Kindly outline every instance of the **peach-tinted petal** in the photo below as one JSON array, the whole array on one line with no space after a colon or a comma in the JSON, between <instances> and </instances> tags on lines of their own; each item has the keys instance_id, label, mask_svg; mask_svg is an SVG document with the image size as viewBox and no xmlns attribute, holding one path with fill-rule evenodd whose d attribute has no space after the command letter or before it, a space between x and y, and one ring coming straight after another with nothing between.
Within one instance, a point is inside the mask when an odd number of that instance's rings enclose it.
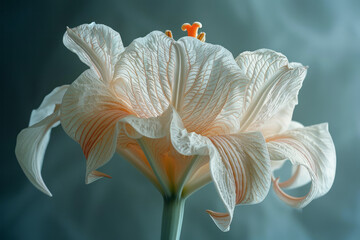
<instances>
[{"instance_id":1,"label":"peach-tinted petal","mask_svg":"<svg viewBox=\"0 0 360 240\"><path fill-rule=\"evenodd\" d=\"M155 117L161 115L169 106L171 99L172 85L175 78L176 70L179 67L176 52L174 46L174 40L168 37L163 33L155 31L142 38L139 38L133 41L126 49L116 67L116 74L113 85L119 98L128 104L139 117L144 118Z\"/></svg>"},{"instance_id":2,"label":"peach-tinted petal","mask_svg":"<svg viewBox=\"0 0 360 240\"><path fill-rule=\"evenodd\" d=\"M124 126L125 133L131 138L136 139L145 136L149 138L161 138L168 135L168 131L172 115L172 108L168 108L170 109L165 110L162 114L156 117L142 118L136 117L135 115L131 115L127 116L120 120L120 122L124 123L123 128Z\"/></svg>"},{"instance_id":3,"label":"peach-tinted petal","mask_svg":"<svg viewBox=\"0 0 360 240\"><path fill-rule=\"evenodd\" d=\"M170 143L168 135L167 137L156 139L152 139L144 137L139 141L141 145L143 151L147 154L147 158L153 170L162 183L166 194L176 193L180 195L189 177L191 176L192 172L196 170L203 161L197 161L197 155L193 154L189 156L188 155L184 155L175 150L174 146Z\"/></svg>"},{"instance_id":4,"label":"peach-tinted petal","mask_svg":"<svg viewBox=\"0 0 360 240\"><path fill-rule=\"evenodd\" d=\"M286 130L291 120L294 108L297 103L297 96L300 88L305 77L307 68L298 63L288 63L287 58L283 55L274 51L265 49L261 49L253 52L245 52L239 55L236 59L239 66L249 79L244 95L244 104L243 113L241 121L241 131L260 131L266 136Z\"/></svg>"},{"instance_id":5,"label":"peach-tinted petal","mask_svg":"<svg viewBox=\"0 0 360 240\"><path fill-rule=\"evenodd\" d=\"M266 196L270 187L271 175L269 156L266 147L265 141L261 133L256 132L219 136L209 137L213 144L214 148L210 153L210 168L214 182L229 213L218 213L211 211L207 211L222 231L228 231L232 220L233 212L235 205L240 204L253 204L261 202Z\"/></svg>"},{"instance_id":6,"label":"peach-tinted petal","mask_svg":"<svg viewBox=\"0 0 360 240\"><path fill-rule=\"evenodd\" d=\"M66 133L76 141L80 143L87 161L86 183L88 183L100 177L91 173L103 165L111 159L118 146L117 142L120 132L127 135L127 140L130 141L134 138L139 138L143 136L153 138L159 138L165 136L171 116L171 111L166 111L161 115L157 117L147 118L138 118L129 106L120 99L113 89L111 84L100 80L93 71L87 70L71 85L64 97L61 112L61 122Z\"/></svg>"},{"instance_id":7,"label":"peach-tinted petal","mask_svg":"<svg viewBox=\"0 0 360 240\"><path fill-rule=\"evenodd\" d=\"M170 126L170 130L171 142L173 146L180 154L188 156L195 155L209 155L209 144L211 144L208 138L194 132L190 132L185 128L183 123L178 113L174 109L173 113L173 117Z\"/></svg>"},{"instance_id":8,"label":"peach-tinted petal","mask_svg":"<svg viewBox=\"0 0 360 240\"><path fill-rule=\"evenodd\" d=\"M135 139L144 137L155 138L165 137L171 116L171 110L167 111L168 105L165 98L170 92L171 86L167 85L172 78L170 65L165 62L169 50L166 44L171 42L164 34L154 33L134 41L123 54L119 63L120 54L123 50L120 36L112 30L102 25L91 24L80 26L74 29L69 29L64 37L64 43L71 50L77 53L82 61L89 65L91 69L82 74L72 85L64 100L61 119L65 131L73 138L81 144L87 161L87 182L97 179L98 175L91 172L109 161L116 149L124 156L129 156L136 166L153 181L153 176L144 161L134 160L133 155L129 150L120 149L117 143L119 134L128 137L122 138L122 142L126 140L130 144ZM118 68L114 77L115 64ZM140 96L149 97L145 99ZM153 108L147 109L150 105ZM143 114L145 112L152 114Z\"/></svg>"},{"instance_id":9,"label":"peach-tinted petal","mask_svg":"<svg viewBox=\"0 0 360 240\"><path fill-rule=\"evenodd\" d=\"M15 151L16 156L19 163L24 172L32 184L47 195L51 196L51 194L44 182L41 175L41 171L45 152L47 146L50 138L51 129L59 124L59 104L61 103L63 96L69 85L65 85L54 89L49 95L47 95L44 99L38 109L32 111L29 127L24 129L18 134Z\"/></svg>"},{"instance_id":10,"label":"peach-tinted petal","mask_svg":"<svg viewBox=\"0 0 360 240\"><path fill-rule=\"evenodd\" d=\"M172 104L181 117L185 127L190 132L195 132L204 135L220 133L236 132L240 125L239 121L241 111L244 89L247 82L246 78L241 72L230 52L221 46L202 42L197 39L189 37L185 37L176 42L175 46L180 59L180 67L179 76L173 87L173 99Z\"/></svg>"},{"instance_id":11,"label":"peach-tinted petal","mask_svg":"<svg viewBox=\"0 0 360 240\"><path fill-rule=\"evenodd\" d=\"M118 154L128 161L150 180L160 191L162 191L161 187L144 153L136 139L131 139L122 129L118 135L117 144L117 148L116 150Z\"/></svg>"},{"instance_id":12,"label":"peach-tinted petal","mask_svg":"<svg viewBox=\"0 0 360 240\"><path fill-rule=\"evenodd\" d=\"M113 85L117 95L141 118L157 117L172 105L179 114L188 130L207 135L213 135L217 133L236 132L240 125L240 116L242 107L243 95L247 80L245 76L241 71L230 52L220 46L204 43L195 38L185 37L176 42L163 33L155 31L145 37L136 39L126 49L117 65Z\"/></svg>"},{"instance_id":13,"label":"peach-tinted petal","mask_svg":"<svg viewBox=\"0 0 360 240\"><path fill-rule=\"evenodd\" d=\"M210 168L211 175L220 196L223 201L228 212L223 214L208 211L219 228L224 231L228 231L232 218L234 208L236 204L250 204L257 203L263 200L269 190L271 178L270 162L264 139L260 132L245 133L228 135L205 137L193 132L189 133L184 127L178 114L174 111L170 129L171 141L175 149L181 154L189 156L194 155L205 156L209 156L209 167L206 163L199 167L197 171L207 174L206 170ZM197 190L188 182L191 192ZM189 190L185 188L185 195L187 195ZM189 181L194 181L191 177ZM206 180L206 174L203 178Z\"/></svg>"},{"instance_id":14,"label":"peach-tinted petal","mask_svg":"<svg viewBox=\"0 0 360 240\"><path fill-rule=\"evenodd\" d=\"M127 116L131 113L122 102L121 100L117 99L113 92L109 89L107 83L100 80L91 70L87 70L70 86L63 99L63 103L61 107L61 124L66 133L76 141L80 143L87 161L86 183L90 183L89 179L91 172L95 170L109 161L115 151L117 145L116 142L119 129L119 120ZM96 176L92 176L90 180L95 180Z\"/></svg>"},{"instance_id":15,"label":"peach-tinted petal","mask_svg":"<svg viewBox=\"0 0 360 240\"><path fill-rule=\"evenodd\" d=\"M194 192L212 181L211 173L210 170L209 157L207 156L201 156L198 160L199 163L196 167L192 172L189 177L183 190L183 196L186 197L190 196Z\"/></svg>"},{"instance_id":16,"label":"peach-tinted petal","mask_svg":"<svg viewBox=\"0 0 360 240\"><path fill-rule=\"evenodd\" d=\"M169 136L165 136L158 138L150 138L147 136L142 135L135 131L135 134L126 130L126 133L118 134L118 147L117 149L118 153L128 159L131 159L132 163L151 180L154 182L154 183L163 194L170 194L175 191L181 191L182 187L182 180L186 181L187 170L191 167L195 167L196 170L199 167L197 163L195 166L191 165L193 157L181 154L175 150L169 140Z\"/></svg>"},{"instance_id":17,"label":"peach-tinted petal","mask_svg":"<svg viewBox=\"0 0 360 240\"><path fill-rule=\"evenodd\" d=\"M287 182L279 184L277 179L273 182L274 189L278 196L289 205L300 208L305 206L312 200L322 196L328 192L334 181L336 165L336 157L335 148L331 137L328 131L328 124L320 124L307 127L289 130L277 135L267 138L267 144L270 156L270 159L289 159L293 165L299 165L302 167L297 171L295 170L293 177ZM280 187L293 187L303 184L306 180L306 175L301 174L304 167L307 170L312 182L311 188L308 194L301 198L289 196Z\"/></svg>"},{"instance_id":18,"label":"peach-tinted petal","mask_svg":"<svg viewBox=\"0 0 360 240\"><path fill-rule=\"evenodd\" d=\"M66 47L78 55L81 61L88 65L98 78L104 81L111 81L114 73L115 65L119 59L121 54L124 50L123 44L120 35L115 31L109 27L101 24L95 24L94 22L90 24L84 24L74 28L68 28L63 37L63 42Z\"/></svg>"},{"instance_id":19,"label":"peach-tinted petal","mask_svg":"<svg viewBox=\"0 0 360 240\"><path fill-rule=\"evenodd\" d=\"M287 180L283 182L278 183L279 187L289 189L300 187L304 185L305 185L311 181L311 178L307 170L304 166L300 165L292 165L292 170L291 177ZM271 163L272 171L274 171L281 168L286 161L289 161L286 159L283 160L279 159L272 159ZM300 123L295 121L291 121L289 125L288 130L298 129L299 128L303 128L304 126Z\"/></svg>"}]
</instances>

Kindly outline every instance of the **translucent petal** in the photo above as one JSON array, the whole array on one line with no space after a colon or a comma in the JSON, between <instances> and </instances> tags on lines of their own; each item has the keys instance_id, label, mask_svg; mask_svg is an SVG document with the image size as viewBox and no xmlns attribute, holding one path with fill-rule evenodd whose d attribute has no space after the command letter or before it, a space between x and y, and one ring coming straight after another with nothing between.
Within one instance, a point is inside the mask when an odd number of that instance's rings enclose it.
<instances>
[{"instance_id":1,"label":"translucent petal","mask_svg":"<svg viewBox=\"0 0 360 240\"><path fill-rule=\"evenodd\" d=\"M139 38L133 41L126 49L116 67L116 74L113 85L117 96L123 100L126 104L130 106L137 116L143 118L156 117L162 114L169 106L171 99L172 85L175 78L176 68L179 67L177 63L177 58L174 46L174 40L168 37L163 33L155 31L143 38Z\"/></svg>"},{"instance_id":2,"label":"translucent petal","mask_svg":"<svg viewBox=\"0 0 360 240\"><path fill-rule=\"evenodd\" d=\"M152 138L157 138L164 137L166 133L165 129L169 124L171 115L171 111L165 111L160 117L146 118L138 118L131 108L118 97L110 83L101 81L92 70L87 70L71 85L64 97L61 109L61 123L66 133L76 141L80 143L87 161L86 183L97 179L97 175L91 173L102 166L110 160L117 148L118 135L122 132L126 132L128 137L128 141L144 136Z\"/></svg>"},{"instance_id":3,"label":"translucent petal","mask_svg":"<svg viewBox=\"0 0 360 240\"><path fill-rule=\"evenodd\" d=\"M236 204L248 204L257 203L263 200L267 193L270 186L271 174L269 157L267 151L265 141L261 133L245 133L229 135L205 137L193 132L189 133L184 127L178 114L174 111L170 131L172 144L177 151L184 155L192 155L209 156L210 168L211 175L220 196L223 201L228 212L223 214L208 211L219 228L224 231L228 231L232 218L233 211ZM206 180L206 163L203 172ZM190 184L191 192L195 189Z\"/></svg>"},{"instance_id":4,"label":"translucent petal","mask_svg":"<svg viewBox=\"0 0 360 240\"><path fill-rule=\"evenodd\" d=\"M270 187L271 175L269 156L266 147L265 141L261 133L257 132L218 136L209 137L214 147L214 152L210 151L210 167L214 182L228 210L228 213L216 213L212 211L207 211L222 231L228 231L231 222L234 207L238 204L253 204L261 202L266 196Z\"/></svg>"},{"instance_id":5,"label":"translucent petal","mask_svg":"<svg viewBox=\"0 0 360 240\"><path fill-rule=\"evenodd\" d=\"M63 37L63 42L66 47L78 55L81 61L88 65L98 78L104 81L111 81L115 70L115 65L119 59L121 54L124 50L123 44L119 34L111 28L101 24L95 24L94 22L90 24L84 24L74 28L68 28Z\"/></svg>"},{"instance_id":6,"label":"translucent petal","mask_svg":"<svg viewBox=\"0 0 360 240\"><path fill-rule=\"evenodd\" d=\"M239 55L236 59L239 66L249 79L244 96L244 104L243 113L241 121L241 131L261 131L266 136L286 130L291 120L294 108L297 103L297 97L299 90L306 75L307 68L298 63L288 63L287 58L283 55L274 51L265 49L261 49L253 52L245 52Z\"/></svg>"},{"instance_id":7,"label":"translucent petal","mask_svg":"<svg viewBox=\"0 0 360 240\"><path fill-rule=\"evenodd\" d=\"M180 67L179 77L174 87L173 94L173 105L181 117L185 127L190 132L195 132L204 135L213 135L219 133L223 133L236 132L239 128L240 124L239 122L244 91L247 81L246 77L242 73L236 63L231 53L221 46L202 42L194 38L186 37L179 40L176 44L177 53L180 57Z\"/></svg>"},{"instance_id":8,"label":"translucent petal","mask_svg":"<svg viewBox=\"0 0 360 240\"><path fill-rule=\"evenodd\" d=\"M69 86L65 85L56 88L49 94L45 97L38 109L32 111L29 127L24 129L18 134L15 151L16 156L19 163L24 172L32 184L47 195L51 196L51 194L44 182L41 175L41 171L43 163L45 151L49 141L51 129L59 124L59 105L61 102L64 94Z\"/></svg>"},{"instance_id":9,"label":"translucent petal","mask_svg":"<svg viewBox=\"0 0 360 240\"><path fill-rule=\"evenodd\" d=\"M312 182L311 188L308 194L302 197L293 197L283 192L277 178L273 183L274 189L278 196L289 205L300 208L305 206L314 199L322 196L328 192L332 185L335 177L336 161L336 157L335 148L331 137L328 131L328 124L320 124L308 127L293 129L271 137L267 139L267 144L270 156L270 159L289 159L293 165L300 165L307 170ZM296 173L295 177L287 184L283 184L283 187L290 186L293 184L300 184L295 181L300 173ZM300 178L300 182L304 183L304 179L302 176L302 181Z\"/></svg>"},{"instance_id":10,"label":"translucent petal","mask_svg":"<svg viewBox=\"0 0 360 240\"><path fill-rule=\"evenodd\" d=\"M69 86L70 85L64 85L54 89L51 93L46 96L45 97L38 109L34 109L31 113L30 121L29 122L29 126L31 126L39 122L54 112L55 106L56 104L60 104L62 101L62 99Z\"/></svg>"},{"instance_id":11,"label":"translucent petal","mask_svg":"<svg viewBox=\"0 0 360 240\"><path fill-rule=\"evenodd\" d=\"M86 182L89 183L88 179L93 171L106 163L113 155L116 149L117 136L119 132L119 120L132 113L110 90L107 83L100 80L93 71L88 70L81 74L78 78L69 88L63 99L63 103L61 107L61 124L66 133L76 141L80 143L87 161L87 165ZM91 175L92 181L98 178Z\"/></svg>"}]
</instances>

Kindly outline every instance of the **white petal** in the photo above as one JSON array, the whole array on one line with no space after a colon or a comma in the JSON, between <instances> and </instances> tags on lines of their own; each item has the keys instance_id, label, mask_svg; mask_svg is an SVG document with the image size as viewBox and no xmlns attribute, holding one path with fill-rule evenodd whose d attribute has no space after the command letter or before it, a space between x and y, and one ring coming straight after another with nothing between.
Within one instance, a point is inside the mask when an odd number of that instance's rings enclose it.
<instances>
[{"instance_id":1,"label":"white petal","mask_svg":"<svg viewBox=\"0 0 360 240\"><path fill-rule=\"evenodd\" d=\"M208 182L209 178L205 176L197 176L203 179L192 179L193 174L197 174L198 170L209 162L209 147L212 145L210 140L208 138L194 132L189 133L184 127L180 117L174 109L172 116L173 116L170 126L170 136L171 142L175 152L177 152L179 156L173 155L181 160L180 161L176 161L180 166L176 167L181 170L185 169L181 165L185 166L186 169L189 163L184 157L183 155L188 156L197 157L196 164L192 165L192 170L185 183L184 194L188 195L197 190L194 186L200 187L204 185ZM205 171L200 172L209 175ZM207 167L204 168L209 169L209 167L205 168Z\"/></svg>"},{"instance_id":2,"label":"white petal","mask_svg":"<svg viewBox=\"0 0 360 240\"><path fill-rule=\"evenodd\" d=\"M270 187L271 175L270 163L265 141L261 133L256 132L245 133L230 135L209 137L214 145L214 152L210 151L210 167L214 182L227 208L228 213L216 213L212 211L207 211L211 216L219 228L223 231L228 231L232 218L232 214L235 204L255 204L261 202L266 196Z\"/></svg>"},{"instance_id":3,"label":"white petal","mask_svg":"<svg viewBox=\"0 0 360 240\"><path fill-rule=\"evenodd\" d=\"M160 186L158 181L143 151L136 140L130 138L130 140L128 136L124 131L123 133L124 128L122 130L118 136L117 143L117 150L116 148L117 153L127 160L149 179L159 190L161 190L161 186Z\"/></svg>"},{"instance_id":4,"label":"white petal","mask_svg":"<svg viewBox=\"0 0 360 240\"><path fill-rule=\"evenodd\" d=\"M274 51L265 49L261 49L254 52L245 52L239 55L236 60L240 67L249 79L245 93L243 115L241 121L241 131L260 131L266 136L286 130L291 120L294 108L297 103L297 97L299 90L306 75L307 68L298 63L288 63L287 58L283 55Z\"/></svg>"},{"instance_id":5,"label":"white petal","mask_svg":"<svg viewBox=\"0 0 360 240\"><path fill-rule=\"evenodd\" d=\"M174 109L172 121L170 127L170 131L171 141L173 146L180 154L188 156L195 155L210 155L208 150L211 143L208 138L200 135L194 132L189 133L184 126L180 117Z\"/></svg>"},{"instance_id":6,"label":"white petal","mask_svg":"<svg viewBox=\"0 0 360 240\"><path fill-rule=\"evenodd\" d=\"M305 127L304 126L304 125L296 121L291 121L289 125L287 130L291 130L301 128Z\"/></svg>"},{"instance_id":7,"label":"white petal","mask_svg":"<svg viewBox=\"0 0 360 240\"><path fill-rule=\"evenodd\" d=\"M24 129L18 134L15 152L18 162L26 175L32 184L47 195L52 196L42 179L41 172L45 151L49 141L51 129L59 124L59 106L56 104L60 104L63 96L68 87L66 84L53 90L50 94L46 96L38 109L32 111L30 122L30 127Z\"/></svg>"},{"instance_id":8,"label":"white petal","mask_svg":"<svg viewBox=\"0 0 360 240\"><path fill-rule=\"evenodd\" d=\"M161 116L152 118L145 119L137 118L132 109L117 96L111 84L102 81L90 70L86 70L70 87L63 99L63 103L61 107L61 123L67 134L80 144L87 160L86 182L88 183L97 179L97 175L91 173L108 162L116 151L118 135L122 129L128 132L129 141L133 138L144 136L152 138L159 138L165 136L165 129L169 124L171 115L171 111L165 111Z\"/></svg>"},{"instance_id":9,"label":"white petal","mask_svg":"<svg viewBox=\"0 0 360 240\"><path fill-rule=\"evenodd\" d=\"M260 133L247 133L232 135L205 137L193 132L189 133L184 127L178 114L174 110L170 131L172 144L177 151L184 155L208 155L210 158L210 169L215 185L218 190L220 196L224 203L228 213L218 213L207 211L211 216L219 228L224 231L228 231L232 218L233 211L236 204L250 204L257 203L263 200L269 190L271 177L270 163L264 139Z\"/></svg>"},{"instance_id":10,"label":"white petal","mask_svg":"<svg viewBox=\"0 0 360 240\"><path fill-rule=\"evenodd\" d=\"M111 28L101 24L95 24L94 22L90 24L84 24L72 29L68 28L64 35L63 40L65 46L78 55L82 62L86 64L96 73L98 77L104 81L110 81L113 77L115 65L119 59L121 54L124 50L123 44L119 34Z\"/></svg>"},{"instance_id":11,"label":"white petal","mask_svg":"<svg viewBox=\"0 0 360 240\"><path fill-rule=\"evenodd\" d=\"M292 170L291 177L287 180L283 182L279 182L279 187L289 189L300 187L305 185L311 181L311 178L307 170L304 166L300 165L292 165ZM287 159L283 160L272 159L271 164L273 172L274 171L281 168L286 161L288 161ZM288 130L292 130L301 128L305 127L300 123L295 121L291 121L289 125Z\"/></svg>"},{"instance_id":12,"label":"white petal","mask_svg":"<svg viewBox=\"0 0 360 240\"><path fill-rule=\"evenodd\" d=\"M62 101L62 99L69 86L70 85L64 85L54 89L52 92L45 97L38 109L34 109L31 113L30 121L29 122L29 126L31 126L39 122L54 112L55 106L56 104L60 104Z\"/></svg>"},{"instance_id":13,"label":"white petal","mask_svg":"<svg viewBox=\"0 0 360 240\"><path fill-rule=\"evenodd\" d=\"M175 57L174 50L171 50L172 39L168 38L164 33L154 32L145 37L135 40L121 55L121 61L118 61L119 53L112 52L114 42L119 42L115 39L120 37L102 26L92 24L80 26L74 30L69 30L64 40L73 40L76 44L70 45L81 52L79 57L84 61L91 60L90 65L93 71L87 71L78 78L72 85L69 92L65 97L61 120L65 131L74 139L81 144L87 160L87 182L98 179L91 172L108 162L117 148L118 134L125 133L128 137L126 141L122 137L120 145L130 144L135 139L143 137L156 138L164 137L167 133L172 111L168 110L171 91L171 80L174 79ZM107 31L108 36L103 38L110 41L99 44L104 47L103 52L96 44L93 52L89 51L87 42L93 47L94 42ZM151 178L153 177L141 160L132 162L146 175ZM78 36L86 35L80 43L73 32L78 32ZM122 155L133 156L134 154L117 149ZM112 76L114 65L116 69L116 76ZM104 69L109 70L111 74L107 73ZM130 157L129 161L133 161L133 157ZM81 46L80 51L77 45Z\"/></svg>"},{"instance_id":14,"label":"white petal","mask_svg":"<svg viewBox=\"0 0 360 240\"><path fill-rule=\"evenodd\" d=\"M116 73L115 80L113 84L117 95L133 109L137 116L143 118L156 117L162 114L169 107L169 103L171 98L172 84L175 78L176 67L178 67L177 58L174 46L174 40L168 37L163 33L155 31L143 38L139 38L133 41L126 49L116 67Z\"/></svg>"},{"instance_id":15,"label":"white petal","mask_svg":"<svg viewBox=\"0 0 360 240\"><path fill-rule=\"evenodd\" d=\"M107 83L100 80L91 70L87 70L74 81L64 96L61 108L61 124L66 133L76 141L80 143L87 161L86 183L90 183L90 179L95 180L96 176L91 175L92 172L110 160L116 149L117 135L119 131L119 119L125 117L132 113L126 107L111 91Z\"/></svg>"},{"instance_id":16,"label":"white petal","mask_svg":"<svg viewBox=\"0 0 360 240\"><path fill-rule=\"evenodd\" d=\"M300 165L292 165L291 176L292 177L284 182L280 182L279 185L281 188L285 188L290 189L303 186L311 181L310 175L304 167ZM273 172L281 168L287 160L288 159L271 159L271 168ZM304 127L305 126L300 123L295 121L291 121L289 125L287 130L291 130Z\"/></svg>"},{"instance_id":17,"label":"white petal","mask_svg":"<svg viewBox=\"0 0 360 240\"><path fill-rule=\"evenodd\" d=\"M322 196L328 192L334 181L336 165L336 157L335 148L331 137L328 131L328 124L321 124L312 126L290 130L266 139L270 156L270 159L289 159L293 165L300 165L307 169L312 181L311 189L308 194L303 197L292 197L283 192L278 182L278 179L273 182L274 190L281 199L291 206L300 208L306 206L311 200ZM307 178L302 176L301 171L295 174L295 176L286 184L283 183L283 187L291 186L293 187L300 184L304 184Z\"/></svg>"},{"instance_id":18,"label":"white petal","mask_svg":"<svg viewBox=\"0 0 360 240\"><path fill-rule=\"evenodd\" d=\"M215 134L219 132L235 132L239 127L239 122L244 90L247 80L240 70L231 53L222 47L205 43L193 38L183 38L176 42L163 33L155 31L143 38L136 39L124 52L117 65L115 80L113 84L119 97L130 106L137 115L142 118L156 117L162 114L171 105L175 108L183 120L186 128L190 131L207 134Z\"/></svg>"},{"instance_id":19,"label":"white petal","mask_svg":"<svg viewBox=\"0 0 360 240\"><path fill-rule=\"evenodd\" d=\"M136 117L135 115L129 115L119 120L122 122L130 125L124 127L128 136L131 138L135 139L139 138L143 136L150 138L161 138L168 134L168 130L170 125L170 123L172 116L172 108L168 108L168 109L164 111L161 115L157 117L143 118Z\"/></svg>"},{"instance_id":20,"label":"white petal","mask_svg":"<svg viewBox=\"0 0 360 240\"><path fill-rule=\"evenodd\" d=\"M287 180L283 182L279 182L279 187L284 188L290 189L302 186L310 182L311 178L307 170L303 166L299 165L292 165L292 172L291 177ZM289 161L286 159L271 159L271 165L273 173L276 170L280 169L286 161ZM287 130L291 130L301 128L305 127L300 123L295 121L291 121L289 125Z\"/></svg>"},{"instance_id":21,"label":"white petal","mask_svg":"<svg viewBox=\"0 0 360 240\"><path fill-rule=\"evenodd\" d=\"M202 165L193 171L193 172L186 183L184 187L183 194L184 198L190 195L194 192L212 181L211 173L210 170L209 157L207 156L202 156L202 159L199 160L202 161L203 165Z\"/></svg>"},{"instance_id":22,"label":"white petal","mask_svg":"<svg viewBox=\"0 0 360 240\"><path fill-rule=\"evenodd\" d=\"M180 57L180 65L179 76L174 84L173 90L172 103L175 108L180 115L186 129L190 132L200 133L203 135L230 132L236 132L240 125L239 120L242 107L243 95L247 80L238 67L231 53L221 46L202 42L194 38L186 37L179 40L176 44L177 53Z\"/></svg>"}]
</instances>

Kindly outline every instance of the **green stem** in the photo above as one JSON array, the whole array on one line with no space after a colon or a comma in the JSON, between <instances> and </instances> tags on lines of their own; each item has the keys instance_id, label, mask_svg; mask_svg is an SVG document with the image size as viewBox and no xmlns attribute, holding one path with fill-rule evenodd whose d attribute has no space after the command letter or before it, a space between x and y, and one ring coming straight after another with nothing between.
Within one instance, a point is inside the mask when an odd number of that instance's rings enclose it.
<instances>
[{"instance_id":1,"label":"green stem","mask_svg":"<svg viewBox=\"0 0 360 240\"><path fill-rule=\"evenodd\" d=\"M162 221L162 225L161 240L179 240L181 232L183 217L185 201L186 200L181 198L175 197L164 197L164 203Z\"/></svg>"}]
</instances>

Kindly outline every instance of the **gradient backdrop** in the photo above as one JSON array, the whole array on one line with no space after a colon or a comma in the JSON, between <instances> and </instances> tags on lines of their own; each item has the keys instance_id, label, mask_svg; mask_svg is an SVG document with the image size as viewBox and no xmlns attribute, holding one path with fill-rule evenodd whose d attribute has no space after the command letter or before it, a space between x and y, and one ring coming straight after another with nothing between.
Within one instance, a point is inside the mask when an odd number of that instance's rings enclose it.
<instances>
[{"instance_id":1,"label":"gradient backdrop","mask_svg":"<svg viewBox=\"0 0 360 240\"><path fill-rule=\"evenodd\" d=\"M206 209L222 210L223 206L212 184L199 191L187 201L182 234L183 239L360 239L360 105L360 1L327 1L323 0L281 1L254 0L250 1L134 1L107 1L28 1L0 2L1 37L1 152L0 239L75 239L79 240L108 239L159 239L162 209L162 197L150 183L127 162L117 156L102 170L113 176L112 180L101 180L90 185L84 185L85 160L79 145L69 138L59 126L54 130L45 158L43 176L54 197L49 198L33 187L22 172L14 156L15 139L18 132L27 126L31 110L38 107L44 96L57 86L73 82L87 67L72 53L63 46L62 37L66 26L73 27L94 21L110 26L121 34L124 44L128 45L134 39L145 35L153 30L172 29L176 39L184 36L179 27L185 22L201 21L207 36L207 42L219 44L230 50L236 56L243 51L269 48L282 52L292 61L300 62L310 67L299 97L299 104L295 110L294 119L306 125L328 122L337 150L337 173L333 187L327 195L314 201L303 210L292 209L277 199L272 189L264 202L257 205L237 207L230 232L224 233L219 230L205 212Z\"/></svg>"}]
</instances>

